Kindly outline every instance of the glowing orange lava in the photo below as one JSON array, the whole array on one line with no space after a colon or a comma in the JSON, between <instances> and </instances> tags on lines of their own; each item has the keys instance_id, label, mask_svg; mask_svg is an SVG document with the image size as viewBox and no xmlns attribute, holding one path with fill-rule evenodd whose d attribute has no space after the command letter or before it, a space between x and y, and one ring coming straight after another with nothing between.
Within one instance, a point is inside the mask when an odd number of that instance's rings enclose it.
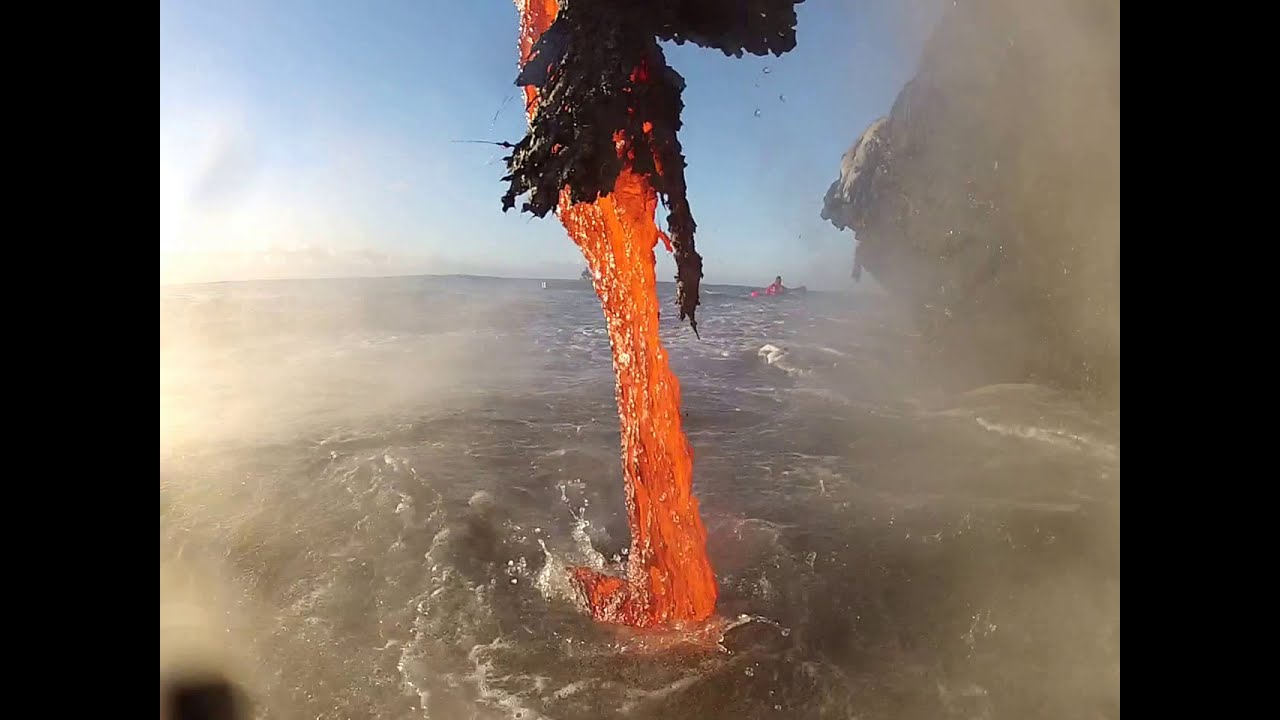
<instances>
[{"instance_id":1,"label":"glowing orange lava","mask_svg":"<svg viewBox=\"0 0 1280 720\"><path fill-rule=\"evenodd\" d=\"M594 619L640 627L707 619L714 611L718 591L705 546L705 532L692 491L692 454L682 429L678 380L671 370L660 338L654 248L660 237L670 250L669 241L654 222L658 196L644 177L631 172L629 163L619 175L612 193L592 203L569 204L567 192L562 192L557 214L574 242L580 247L594 275L594 287L601 300L611 342L620 420L625 493L631 536L627 578L604 575L583 567L571 570L574 583L585 593ZM559 9L556 0L514 0L520 15L520 62L527 62L533 42L552 24ZM526 106L530 118L535 110L536 88L525 86ZM621 157L630 152L625 136L614 137ZM646 80L641 67L632 80Z\"/></svg>"}]
</instances>

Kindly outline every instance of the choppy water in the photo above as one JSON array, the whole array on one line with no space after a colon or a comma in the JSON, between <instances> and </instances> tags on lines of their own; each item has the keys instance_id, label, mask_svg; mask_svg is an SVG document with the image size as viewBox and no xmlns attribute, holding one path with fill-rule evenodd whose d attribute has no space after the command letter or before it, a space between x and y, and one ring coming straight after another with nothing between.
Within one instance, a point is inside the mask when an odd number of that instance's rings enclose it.
<instances>
[{"instance_id":1,"label":"choppy water","mask_svg":"<svg viewBox=\"0 0 1280 720\"><path fill-rule=\"evenodd\" d=\"M611 558L627 546L610 355L598 304L589 290L540 290L537 283L453 277L215 285L161 289L161 526L162 612L194 623L169 633L166 641L232 664L268 718L1094 718L1119 716L1119 417L1036 385L988 386L961 393L941 386L916 358L915 341L875 296L814 295L780 300L747 300L739 288L708 288L700 315L701 342L672 317L663 317L672 362L681 379L695 473L725 617L756 616L726 632L720 648L598 626L582 615L565 594L557 567Z\"/></svg>"}]
</instances>

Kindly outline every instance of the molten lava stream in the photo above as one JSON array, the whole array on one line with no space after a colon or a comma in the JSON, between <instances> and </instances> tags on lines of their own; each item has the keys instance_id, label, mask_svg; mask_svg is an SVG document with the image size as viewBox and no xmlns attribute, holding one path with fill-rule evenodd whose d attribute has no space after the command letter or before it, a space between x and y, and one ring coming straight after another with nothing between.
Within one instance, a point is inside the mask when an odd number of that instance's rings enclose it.
<instances>
[{"instance_id":1,"label":"molten lava stream","mask_svg":"<svg viewBox=\"0 0 1280 720\"><path fill-rule=\"evenodd\" d=\"M706 551L705 531L692 490L692 457L681 423L678 381L671 370L660 338L654 248L661 234L655 222L657 195L646 179L627 168L620 173L612 193L593 203L568 204L568 193L562 193L558 214L573 241L580 247L594 275L607 324L617 382L616 389L621 425L623 472L631 539L627 578L600 574L586 568L572 569L572 580L586 595L594 619L640 627L706 619L713 614L718 590ZM521 16L520 47L522 64L527 60L533 43L552 23L559 9L555 0L515 0ZM527 113L533 115L537 90L526 86ZM620 155L626 152L625 138L618 137Z\"/></svg>"}]
</instances>

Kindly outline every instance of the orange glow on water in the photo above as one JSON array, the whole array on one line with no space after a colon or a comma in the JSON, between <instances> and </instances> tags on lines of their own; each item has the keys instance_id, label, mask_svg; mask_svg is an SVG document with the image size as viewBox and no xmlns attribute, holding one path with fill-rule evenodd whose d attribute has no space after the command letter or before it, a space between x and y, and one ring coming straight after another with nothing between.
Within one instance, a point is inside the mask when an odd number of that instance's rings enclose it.
<instances>
[{"instance_id":1,"label":"orange glow on water","mask_svg":"<svg viewBox=\"0 0 1280 720\"><path fill-rule=\"evenodd\" d=\"M670 240L656 225L657 194L643 176L633 173L628 163L619 175L612 193L592 203L569 204L568 193L562 193L557 215L589 264L604 312L611 343L620 420L625 494L631 538L627 577L606 576L582 567L570 571L597 620L642 627L707 619L714 611L718 591L706 550L706 535L692 491L692 453L682 429L679 386L660 338L654 250L659 238L670 251ZM514 0L520 14L520 61L525 62L537 37L549 27L558 12L557 0ZM531 116L535 110L536 88L525 87L526 109ZM648 82L648 69L642 65L630 75L634 82ZM625 135L615 135L621 157L629 151ZM652 123L644 122L645 133L651 131Z\"/></svg>"}]
</instances>

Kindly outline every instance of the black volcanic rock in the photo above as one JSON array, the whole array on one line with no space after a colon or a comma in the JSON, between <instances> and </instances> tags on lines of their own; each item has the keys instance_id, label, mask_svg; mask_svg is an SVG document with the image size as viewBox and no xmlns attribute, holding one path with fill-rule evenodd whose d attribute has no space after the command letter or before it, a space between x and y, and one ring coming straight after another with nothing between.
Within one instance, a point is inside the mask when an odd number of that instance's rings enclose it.
<instances>
[{"instance_id":1,"label":"black volcanic rock","mask_svg":"<svg viewBox=\"0 0 1280 720\"><path fill-rule=\"evenodd\" d=\"M693 242L696 226L687 198L684 170L686 164L678 137L684 79L668 65L657 41L689 42L739 57L744 53L780 55L796 47L796 5L804 0L560 0L557 17L535 44L515 83L538 88L537 110L528 132L506 159L508 189L503 198L503 211L513 208L520 197L526 198L520 210L542 217L556 208L561 190L567 187L572 202L591 202L611 192L623 164L616 151L615 134L622 132L630 146L629 160L635 172L646 177L668 210L667 225L677 269L677 304L681 319L688 318L695 331L702 262Z\"/></svg>"},{"instance_id":2,"label":"black volcanic rock","mask_svg":"<svg viewBox=\"0 0 1280 720\"><path fill-rule=\"evenodd\" d=\"M1119 0L962 0L947 10L924 51L917 74L900 92L889 114L866 129L842 159L840 176L826 194L822 217L856 234L854 278L864 269L915 310L924 330L952 364L982 369L990 380L1029 379L1117 394L1119 383L1120 153Z\"/></svg>"}]
</instances>

